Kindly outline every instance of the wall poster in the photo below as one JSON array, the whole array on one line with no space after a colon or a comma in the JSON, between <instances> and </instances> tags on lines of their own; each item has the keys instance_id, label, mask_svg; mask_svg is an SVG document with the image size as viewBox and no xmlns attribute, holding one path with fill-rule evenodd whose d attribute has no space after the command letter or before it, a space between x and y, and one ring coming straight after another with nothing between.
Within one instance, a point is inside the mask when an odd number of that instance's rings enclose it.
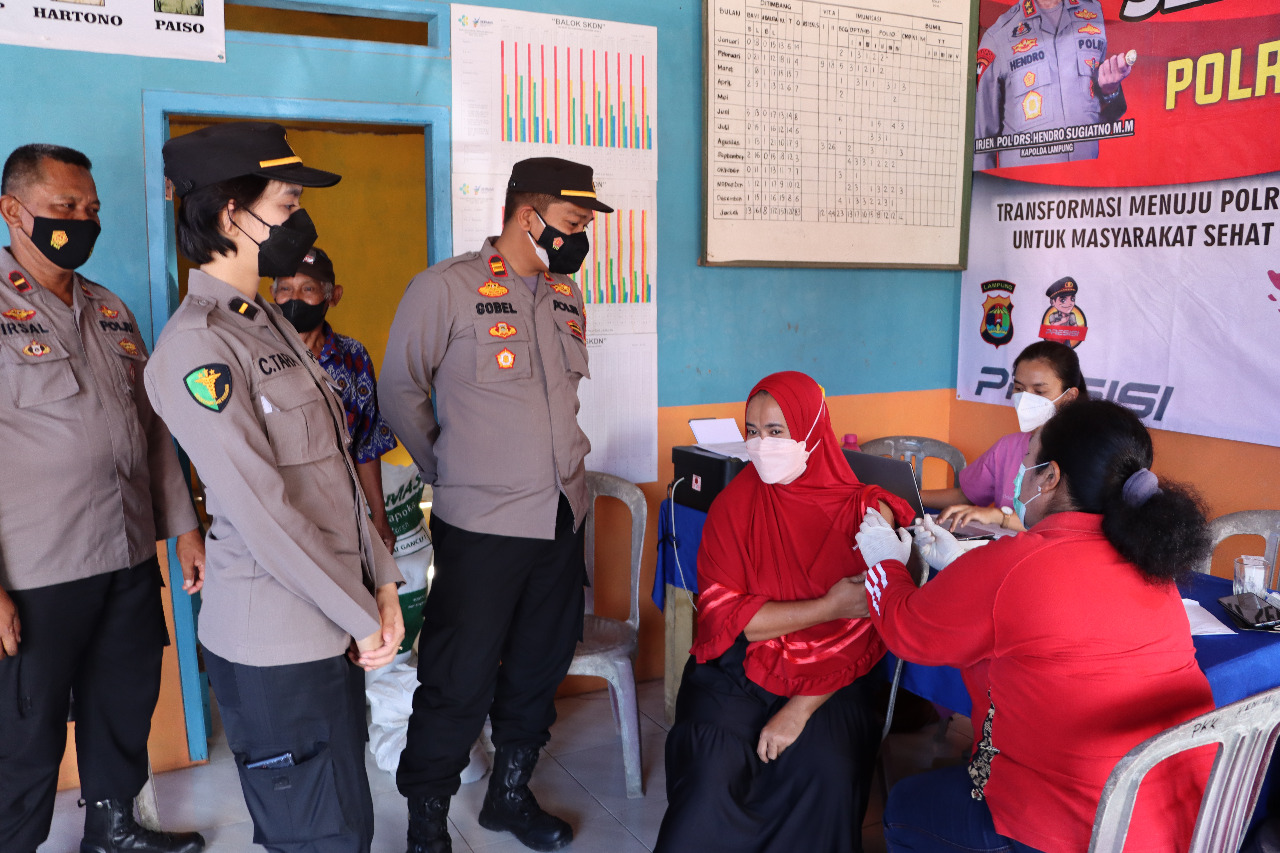
<instances>
[{"instance_id":1,"label":"wall poster","mask_svg":"<svg viewBox=\"0 0 1280 853\"><path fill-rule=\"evenodd\" d=\"M0 43L13 45L141 56L225 62L223 0L3 0L0 4Z\"/></svg>"},{"instance_id":2,"label":"wall poster","mask_svg":"<svg viewBox=\"0 0 1280 853\"><path fill-rule=\"evenodd\" d=\"M971 38L974 9L969 0L706 0L705 95L706 260L707 264L776 265L959 267L964 263L968 181L969 86L973 65Z\"/></svg>"}]
</instances>

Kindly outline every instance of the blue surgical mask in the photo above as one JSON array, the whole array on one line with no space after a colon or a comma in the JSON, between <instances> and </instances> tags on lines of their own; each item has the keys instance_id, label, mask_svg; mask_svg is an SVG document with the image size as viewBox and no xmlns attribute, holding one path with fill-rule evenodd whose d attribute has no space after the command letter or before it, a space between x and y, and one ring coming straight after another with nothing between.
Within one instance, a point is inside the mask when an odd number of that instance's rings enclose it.
<instances>
[{"instance_id":1,"label":"blue surgical mask","mask_svg":"<svg viewBox=\"0 0 1280 853\"><path fill-rule=\"evenodd\" d=\"M1020 463L1013 487L1013 508L1020 522L1025 525L1025 517L1028 504L1043 495L1038 486L1036 495L1025 502L1021 501L1021 491L1024 476L1026 472L1050 464L1046 462L1029 468Z\"/></svg>"}]
</instances>

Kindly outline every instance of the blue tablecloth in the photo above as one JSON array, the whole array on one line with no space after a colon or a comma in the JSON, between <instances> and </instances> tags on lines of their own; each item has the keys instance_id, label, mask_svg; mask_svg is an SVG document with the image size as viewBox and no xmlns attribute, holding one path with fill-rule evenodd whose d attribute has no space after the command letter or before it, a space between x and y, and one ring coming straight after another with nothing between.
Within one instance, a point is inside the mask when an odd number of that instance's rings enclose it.
<instances>
[{"instance_id":1,"label":"blue tablecloth","mask_svg":"<svg viewBox=\"0 0 1280 853\"><path fill-rule=\"evenodd\" d=\"M1233 635L1198 636L1193 638L1198 663L1210 683L1216 705L1220 707L1280 685L1280 633L1240 631ZM971 711L970 699L958 670L948 667L930 667L909 663L904 667L902 687L941 706L966 715ZM1231 594L1231 580L1205 575L1194 575L1187 584L1180 587L1183 597L1195 600L1213 615L1229 626L1234 624L1216 599ZM896 659L890 654L883 665L890 675Z\"/></svg>"}]
</instances>

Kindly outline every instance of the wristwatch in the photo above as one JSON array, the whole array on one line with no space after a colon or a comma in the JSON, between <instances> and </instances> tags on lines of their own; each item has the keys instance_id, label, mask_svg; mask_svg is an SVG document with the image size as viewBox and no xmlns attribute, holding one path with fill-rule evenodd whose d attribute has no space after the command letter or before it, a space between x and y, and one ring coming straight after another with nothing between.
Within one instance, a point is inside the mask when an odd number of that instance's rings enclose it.
<instances>
[{"instance_id":1,"label":"wristwatch","mask_svg":"<svg viewBox=\"0 0 1280 853\"><path fill-rule=\"evenodd\" d=\"M1007 522L1013 514L1012 508L1008 506L1001 506L1000 510L1002 514L1000 525L1003 528L1007 528Z\"/></svg>"}]
</instances>

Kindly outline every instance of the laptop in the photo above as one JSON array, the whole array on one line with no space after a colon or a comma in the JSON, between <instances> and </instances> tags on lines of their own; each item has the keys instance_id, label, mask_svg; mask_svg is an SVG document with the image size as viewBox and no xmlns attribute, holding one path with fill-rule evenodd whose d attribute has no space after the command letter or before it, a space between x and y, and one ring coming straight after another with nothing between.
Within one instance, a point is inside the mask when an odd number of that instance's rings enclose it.
<instances>
[{"instance_id":1,"label":"laptop","mask_svg":"<svg viewBox=\"0 0 1280 853\"><path fill-rule=\"evenodd\" d=\"M912 465L906 460L875 455L847 449L842 449L845 457L858 480L866 484L879 486L892 494L901 498L909 504L916 518L922 518L925 512ZM997 537L1001 529L991 525L971 523L951 531L959 540Z\"/></svg>"}]
</instances>

